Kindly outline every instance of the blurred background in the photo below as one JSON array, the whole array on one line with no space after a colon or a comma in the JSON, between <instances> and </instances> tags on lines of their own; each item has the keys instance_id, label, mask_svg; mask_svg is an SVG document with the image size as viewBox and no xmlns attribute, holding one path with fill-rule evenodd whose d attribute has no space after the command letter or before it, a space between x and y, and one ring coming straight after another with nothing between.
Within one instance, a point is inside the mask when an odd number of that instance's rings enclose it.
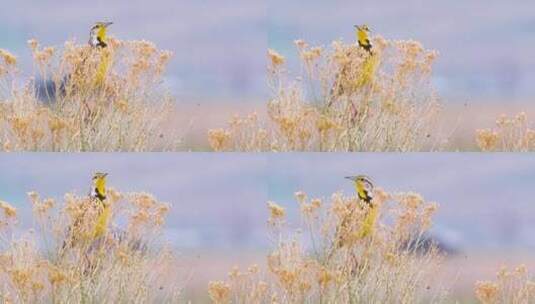
<instances>
[{"instance_id":1,"label":"blurred background","mask_svg":"<svg viewBox=\"0 0 535 304\"><path fill-rule=\"evenodd\" d=\"M365 173L373 178L376 185L390 192L405 192L412 191L422 194L427 201L435 201L440 204L431 233L434 238L451 250L444 275L455 277L455 287L462 291L471 292L474 280L491 278L502 263L525 263L530 267L535 266L535 238L533 234L535 227L535 158L528 154L334 154L211 154L207 153L91 154L5 154L0 156L0 199L9 202L19 209L21 229L32 227L30 204L25 193L36 190L43 198L52 197L61 201L66 191L84 195L89 192L93 171L109 172L108 185L121 191L148 191L172 206L163 235L184 258L186 264L195 269L194 281L203 289L208 279L223 278L233 265L262 264L270 245L267 227L268 212L265 202L272 200L287 208L290 223L299 224L298 206L294 198L295 191L305 191L310 198L321 198L328 200L332 193L340 191L348 195L354 193L353 186L344 176Z\"/></svg>"}]
</instances>

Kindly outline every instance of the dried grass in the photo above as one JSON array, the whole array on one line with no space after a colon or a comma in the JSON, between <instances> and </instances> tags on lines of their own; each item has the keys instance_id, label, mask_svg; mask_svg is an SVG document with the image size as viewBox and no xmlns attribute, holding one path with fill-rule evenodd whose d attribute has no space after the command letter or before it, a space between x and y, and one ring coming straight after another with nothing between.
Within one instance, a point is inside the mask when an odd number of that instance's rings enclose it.
<instances>
[{"instance_id":1,"label":"dried grass","mask_svg":"<svg viewBox=\"0 0 535 304\"><path fill-rule=\"evenodd\" d=\"M28 41L34 59L34 78L23 80L17 67L16 58L6 51L0 50L0 149L6 151L147 151L176 149L180 139L174 134L163 131L163 124L172 110L172 99L162 87L162 75L171 56L171 52L158 50L152 43L145 41L122 41L110 38L107 49L97 49L67 41L61 49L50 47L41 47L35 39Z\"/></svg>"},{"instance_id":2,"label":"dried grass","mask_svg":"<svg viewBox=\"0 0 535 304\"><path fill-rule=\"evenodd\" d=\"M422 238L431 225L431 217L437 209L436 203L426 203L420 195L412 193L388 194L378 188L375 194L374 204L379 208L379 220L370 234L364 236L359 233L365 224L368 209L356 207L360 204L357 197L347 197L339 193L333 194L329 203L318 199L309 200L304 192L295 193L302 220L297 230L290 229L285 217L286 209L272 201L267 204L270 214L268 224L272 233L273 248L267 256L267 268L264 272L254 265L241 272L237 267L231 271L227 280L210 282L208 288L209 294L214 303L430 303L443 302L446 290L432 276L440 266L443 256L434 246L423 246Z\"/></svg>"},{"instance_id":3,"label":"dried grass","mask_svg":"<svg viewBox=\"0 0 535 304\"><path fill-rule=\"evenodd\" d=\"M526 113L522 112L513 117L509 117L506 115L501 115L496 121L496 128L478 129L476 132L476 141L478 146L481 151L488 152L500 151L501 152L522 152L535 151L535 129L529 127L529 125Z\"/></svg>"},{"instance_id":4,"label":"dried grass","mask_svg":"<svg viewBox=\"0 0 535 304\"><path fill-rule=\"evenodd\" d=\"M497 272L495 281L478 281L475 285L475 294L480 303L487 304L510 303L533 303L535 300L535 282L528 272L526 266L520 265L513 270L509 270L505 267L503 267Z\"/></svg>"},{"instance_id":5,"label":"dried grass","mask_svg":"<svg viewBox=\"0 0 535 304\"><path fill-rule=\"evenodd\" d=\"M390 41L376 36L373 40L375 55L371 56L355 44L345 44L340 41L333 42L330 48L312 47L302 40L295 41L302 67L298 78L291 78L285 67L286 59L274 50L269 50L268 80L273 96L267 107L268 117L266 121L260 121L254 113L244 118L234 117L226 129L216 129L208 131L208 139L213 150L218 151L412 151L437 149L442 144L435 120L441 108L430 82L433 61L437 56L437 52L424 49L419 42L411 41Z\"/></svg>"},{"instance_id":6,"label":"dried grass","mask_svg":"<svg viewBox=\"0 0 535 304\"><path fill-rule=\"evenodd\" d=\"M4 211L1 217L0 292L1 303L176 303L179 299L182 287L176 284L182 280L176 272L176 256L159 240L160 231L169 208L167 204L159 202L147 193L120 193L110 188L107 201L111 207L111 222L104 227L101 236L95 234L97 219L102 212L101 207L89 198L66 193L63 204L59 205L52 199L41 199L35 191L28 194L32 204L35 228L26 232L21 232L17 225L16 209L1 201L0 208ZM117 226L120 221L123 225Z\"/></svg>"}]
</instances>

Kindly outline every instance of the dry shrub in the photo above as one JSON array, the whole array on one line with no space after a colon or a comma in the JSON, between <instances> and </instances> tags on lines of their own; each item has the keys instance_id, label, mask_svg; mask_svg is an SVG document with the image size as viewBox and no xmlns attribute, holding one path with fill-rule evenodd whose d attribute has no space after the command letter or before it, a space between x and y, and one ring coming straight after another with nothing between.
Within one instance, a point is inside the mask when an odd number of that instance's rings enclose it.
<instances>
[{"instance_id":1,"label":"dry shrub","mask_svg":"<svg viewBox=\"0 0 535 304\"><path fill-rule=\"evenodd\" d=\"M496 127L492 129L480 129L476 131L476 141L480 150L487 152L491 151L514 152L520 152L535 151L535 130L529 127L526 113L522 112L513 117L509 117L506 115L501 115L496 121Z\"/></svg>"},{"instance_id":2,"label":"dry shrub","mask_svg":"<svg viewBox=\"0 0 535 304\"><path fill-rule=\"evenodd\" d=\"M104 49L97 49L67 41L61 49L50 47L41 47L37 41L32 39L28 43L33 55L35 76L20 83L22 76L16 65L16 58L5 51L0 51L0 113L0 149L8 151L148 151L174 149L178 144L178 137L174 134L163 131L163 124L172 110L172 99L162 86L162 75L171 56L171 52L158 50L152 43L145 41L122 41L110 38L109 47Z\"/></svg>"},{"instance_id":3,"label":"dry shrub","mask_svg":"<svg viewBox=\"0 0 535 304\"><path fill-rule=\"evenodd\" d=\"M496 276L496 281L478 281L475 285L475 293L477 298L481 303L486 304L511 303L533 303L535 300L535 283L528 273L526 266L521 265L510 271L506 267L502 267Z\"/></svg>"},{"instance_id":4,"label":"dry shrub","mask_svg":"<svg viewBox=\"0 0 535 304\"><path fill-rule=\"evenodd\" d=\"M254 113L245 118L235 117L231 120L227 129L210 130L208 136L212 149L219 151L408 151L432 149L439 143L434 119L441 108L430 83L432 64L438 53L423 48L420 43L413 41L389 41L377 36L374 40L374 56L370 55L355 44L345 44L340 41L333 42L330 48L311 47L301 40L296 41L297 48L302 68L298 78L290 77L285 67L286 59L274 50L269 50L268 80L273 96L267 107L267 121L260 121Z\"/></svg>"},{"instance_id":5,"label":"dry shrub","mask_svg":"<svg viewBox=\"0 0 535 304\"><path fill-rule=\"evenodd\" d=\"M36 192L29 193L36 227L28 232L21 232L16 225L16 209L4 202L0 202L0 208L4 210L1 216L0 297L3 303L164 303L178 301L180 293L179 279L176 269L176 258L171 251L160 239L160 231L169 208L167 204L159 202L147 193L120 193L111 189L107 201L111 207L112 220L104 230L101 236L96 236L96 221L102 211L95 202L86 197L80 197L67 193L64 198L65 202L59 207L54 199L41 199ZM123 223L120 228L114 223Z\"/></svg>"},{"instance_id":6,"label":"dry shrub","mask_svg":"<svg viewBox=\"0 0 535 304\"><path fill-rule=\"evenodd\" d=\"M309 200L304 192L295 193L302 220L297 230L293 232L286 221L286 209L272 201L268 203L270 214L268 223L272 233L273 248L267 257L267 271L261 271L255 264L245 271L234 268L226 281L214 281L209 283L209 294L214 303L429 303L442 301L445 295L443 287L433 280L433 275L439 267L443 257L434 244L423 243L424 235L431 225L431 218L437 208L436 203L426 203L419 194L405 193L390 195L379 189L375 194L374 204L378 205L379 218L369 234L364 236L360 233L370 210L357 207L360 203L356 197L346 197L339 193L333 194L329 203L318 199Z\"/></svg>"}]
</instances>

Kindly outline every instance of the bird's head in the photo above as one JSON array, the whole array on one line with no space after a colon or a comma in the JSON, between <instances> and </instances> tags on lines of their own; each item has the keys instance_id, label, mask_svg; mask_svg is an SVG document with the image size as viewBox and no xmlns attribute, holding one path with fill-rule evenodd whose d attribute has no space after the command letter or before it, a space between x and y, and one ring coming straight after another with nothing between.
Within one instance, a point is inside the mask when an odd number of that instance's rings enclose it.
<instances>
[{"instance_id":1,"label":"bird's head","mask_svg":"<svg viewBox=\"0 0 535 304\"><path fill-rule=\"evenodd\" d=\"M91 29L90 33L89 44L93 47L101 47L103 48L107 46L106 42L107 32L107 28L114 22L96 22L94 26Z\"/></svg>"},{"instance_id":2,"label":"bird's head","mask_svg":"<svg viewBox=\"0 0 535 304\"><path fill-rule=\"evenodd\" d=\"M98 182L105 181L106 177L108 174L109 173L96 172L93 176L93 180L94 182Z\"/></svg>"},{"instance_id":3,"label":"bird's head","mask_svg":"<svg viewBox=\"0 0 535 304\"><path fill-rule=\"evenodd\" d=\"M348 176L344 178L354 181L355 183L359 183L367 185L369 187L373 187L373 184L372 179L365 175L359 175L355 176Z\"/></svg>"},{"instance_id":4,"label":"bird's head","mask_svg":"<svg viewBox=\"0 0 535 304\"><path fill-rule=\"evenodd\" d=\"M93 29L100 30L104 30L108 28L109 26L113 24L113 22L96 22L94 26L93 25Z\"/></svg>"},{"instance_id":5,"label":"bird's head","mask_svg":"<svg viewBox=\"0 0 535 304\"><path fill-rule=\"evenodd\" d=\"M372 32L371 31L367 24L363 24L361 25L354 25L354 26L358 31L362 31L368 33Z\"/></svg>"}]
</instances>

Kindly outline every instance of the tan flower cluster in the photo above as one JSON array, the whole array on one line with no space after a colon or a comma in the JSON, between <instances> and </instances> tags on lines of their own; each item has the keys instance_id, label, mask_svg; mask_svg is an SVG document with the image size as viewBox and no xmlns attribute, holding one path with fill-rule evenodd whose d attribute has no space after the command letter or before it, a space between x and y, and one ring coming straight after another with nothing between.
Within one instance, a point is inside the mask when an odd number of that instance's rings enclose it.
<instances>
[{"instance_id":1,"label":"tan flower cluster","mask_svg":"<svg viewBox=\"0 0 535 304\"><path fill-rule=\"evenodd\" d=\"M0 209L3 210L4 216L7 219L12 219L17 217L17 209L6 202L0 200Z\"/></svg>"},{"instance_id":2,"label":"tan flower cluster","mask_svg":"<svg viewBox=\"0 0 535 304\"><path fill-rule=\"evenodd\" d=\"M146 193L131 193L125 196L125 197L130 203L133 208L131 209L130 214L131 214L128 226L129 232L133 234L146 233L152 229L156 229L162 226L170 209L169 204L165 203L159 202L150 194Z\"/></svg>"},{"instance_id":3,"label":"tan flower cluster","mask_svg":"<svg viewBox=\"0 0 535 304\"><path fill-rule=\"evenodd\" d=\"M482 304L494 304L501 303L505 300L509 303L532 303L535 299L535 281L532 280L525 265L520 265L510 272L506 267L502 267L497 273L495 281L476 281L474 290L477 298Z\"/></svg>"},{"instance_id":4,"label":"tan flower cluster","mask_svg":"<svg viewBox=\"0 0 535 304\"><path fill-rule=\"evenodd\" d=\"M268 49L268 56L271 61L271 65L275 68L277 68L285 63L285 57L284 57L274 50L270 49Z\"/></svg>"},{"instance_id":5,"label":"tan flower cluster","mask_svg":"<svg viewBox=\"0 0 535 304\"><path fill-rule=\"evenodd\" d=\"M434 202L425 202L421 196L422 195L410 192L408 193L400 193L393 196L395 200L399 201L396 211L397 215L397 219L395 225L396 236L403 240L419 234L424 231L426 231L432 226L432 217L438 209L438 204Z\"/></svg>"},{"instance_id":6,"label":"tan flower cluster","mask_svg":"<svg viewBox=\"0 0 535 304\"><path fill-rule=\"evenodd\" d=\"M235 116L229 120L229 129L213 129L208 131L208 140L211 148L215 151L232 151L234 146L238 145L247 147L253 151L262 151L268 149L270 144L268 131L263 127L259 121L257 113L254 112L244 117ZM236 136L233 134L240 134L244 136Z\"/></svg>"},{"instance_id":7,"label":"tan flower cluster","mask_svg":"<svg viewBox=\"0 0 535 304\"><path fill-rule=\"evenodd\" d=\"M4 77L5 76L9 73L13 71L16 66L17 62L17 58L12 54L6 50L2 49L0 49L0 78Z\"/></svg>"},{"instance_id":8,"label":"tan flower cluster","mask_svg":"<svg viewBox=\"0 0 535 304\"><path fill-rule=\"evenodd\" d=\"M480 129L476 130L476 142L478 147L483 151L500 151L504 152L508 151L513 152L513 151L522 152L531 151L535 150L535 129L529 127L528 119L525 112L521 112L513 117L509 117L506 115L501 115L496 121L496 127L492 129Z\"/></svg>"},{"instance_id":9,"label":"tan flower cluster","mask_svg":"<svg viewBox=\"0 0 535 304\"><path fill-rule=\"evenodd\" d=\"M209 292L210 297L214 303L221 304L231 303L230 302L230 287L227 283L220 281L214 281L209 283L208 294Z\"/></svg>"},{"instance_id":10,"label":"tan flower cluster","mask_svg":"<svg viewBox=\"0 0 535 304\"><path fill-rule=\"evenodd\" d=\"M276 225L282 222L286 216L286 212L285 208L282 207L276 203L271 201L267 203L267 204L270 214L269 223L272 225Z\"/></svg>"},{"instance_id":11,"label":"tan flower cluster","mask_svg":"<svg viewBox=\"0 0 535 304\"><path fill-rule=\"evenodd\" d=\"M0 221L0 232L5 228L9 229L11 224L13 224L17 222L17 209L8 203L4 201L0 200L0 208L3 212L3 217Z\"/></svg>"},{"instance_id":12,"label":"tan flower cluster","mask_svg":"<svg viewBox=\"0 0 535 304\"><path fill-rule=\"evenodd\" d=\"M55 204L55 200L50 198L45 199L41 200L39 195L36 191L32 191L27 193L28 196L32 204L32 208L33 212L41 218L45 216L47 216L48 212L54 208Z\"/></svg>"},{"instance_id":13,"label":"tan flower cluster","mask_svg":"<svg viewBox=\"0 0 535 304\"><path fill-rule=\"evenodd\" d=\"M226 150L231 139L231 135L230 131L223 129L213 129L208 131L208 140L210 144L210 145L214 151L222 151Z\"/></svg>"}]
</instances>

